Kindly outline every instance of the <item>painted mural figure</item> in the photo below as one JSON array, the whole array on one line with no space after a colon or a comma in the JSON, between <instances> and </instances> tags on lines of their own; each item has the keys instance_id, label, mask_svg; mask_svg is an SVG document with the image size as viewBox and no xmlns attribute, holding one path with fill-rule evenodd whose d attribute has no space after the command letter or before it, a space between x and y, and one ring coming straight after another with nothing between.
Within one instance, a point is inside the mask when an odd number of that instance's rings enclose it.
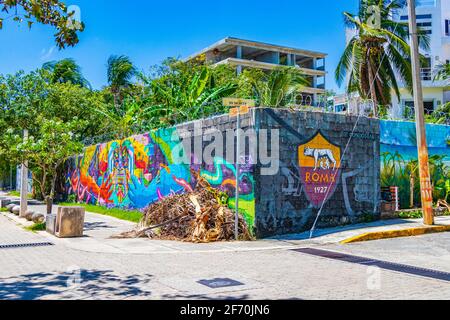
<instances>
[{"instance_id":1,"label":"painted mural figure","mask_svg":"<svg viewBox=\"0 0 450 320\"><path fill-rule=\"evenodd\" d=\"M212 186L221 190L229 195L229 203L232 208L234 204L234 198L236 187L240 192L240 202L239 209L251 227L254 222L254 196L253 165L242 165L239 174L239 182L236 184L236 176L235 167L221 158L214 158L214 164L199 167L176 163L172 158L172 151L180 140L171 141L176 134L176 128L158 130L124 139L87 147L83 155L70 159L67 164L66 187L67 194L75 194L78 201L98 205L135 209L141 209L170 195L192 191L197 183L191 174L191 169L198 171Z\"/></svg>"},{"instance_id":2,"label":"painted mural figure","mask_svg":"<svg viewBox=\"0 0 450 320\"><path fill-rule=\"evenodd\" d=\"M306 156L313 157L315 162L314 165L314 171L315 171L320 167L325 170L330 168L330 160L332 164L333 162L333 170L337 169L336 168L337 162L334 157L331 149L318 149L307 147L304 150L304 155Z\"/></svg>"}]
</instances>

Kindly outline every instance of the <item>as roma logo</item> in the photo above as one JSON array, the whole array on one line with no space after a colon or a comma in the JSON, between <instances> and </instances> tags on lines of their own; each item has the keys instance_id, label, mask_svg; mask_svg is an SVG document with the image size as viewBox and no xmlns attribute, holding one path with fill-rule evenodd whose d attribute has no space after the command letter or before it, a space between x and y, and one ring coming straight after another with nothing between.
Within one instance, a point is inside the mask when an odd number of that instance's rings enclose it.
<instances>
[{"instance_id":1,"label":"as roma logo","mask_svg":"<svg viewBox=\"0 0 450 320\"><path fill-rule=\"evenodd\" d=\"M333 195L340 177L341 169L341 148L327 140L319 131L316 135L307 142L299 146L298 151L298 155L301 178L307 198L314 207L318 208Z\"/></svg>"}]
</instances>

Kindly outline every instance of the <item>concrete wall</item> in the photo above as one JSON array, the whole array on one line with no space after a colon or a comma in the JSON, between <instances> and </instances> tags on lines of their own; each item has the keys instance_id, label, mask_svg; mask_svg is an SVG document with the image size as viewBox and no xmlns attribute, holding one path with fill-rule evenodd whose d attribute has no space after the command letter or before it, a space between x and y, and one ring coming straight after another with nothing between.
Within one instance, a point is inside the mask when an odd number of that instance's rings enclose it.
<instances>
[{"instance_id":1,"label":"concrete wall","mask_svg":"<svg viewBox=\"0 0 450 320\"><path fill-rule=\"evenodd\" d=\"M172 194L190 191L197 185L192 170L196 171L213 186L228 194L230 208L235 207L236 185L239 186L239 210L258 237L309 230L323 202L324 206L317 227L326 227L358 222L377 218L379 214L378 201L380 197L379 178L379 121L360 118L355 134L344 156L344 151L356 119L341 115L307 112L293 112L283 109L255 109L241 117L242 139L243 143L240 156L239 180L236 184L235 154L236 142L236 119L225 115L196 121L86 148L84 153L68 162L65 194L74 194L79 201L111 207L134 208L141 209ZM268 175L265 161L261 161L261 152L267 146L272 165L277 164L275 171ZM263 137L268 137L267 144L263 143Z\"/></svg>"},{"instance_id":2,"label":"concrete wall","mask_svg":"<svg viewBox=\"0 0 450 320\"><path fill-rule=\"evenodd\" d=\"M360 118L353 138L346 148L351 133L355 126L356 117L352 117L334 114L303 112L291 112L287 110L267 110L258 111L257 122L263 128L278 129L280 133L280 171L274 176L267 176L256 174L256 234L261 237L310 230L323 204L323 208L317 222L317 227L328 227L360 222L378 218L380 213L379 206L380 193L379 176L380 169L379 132L379 120ZM336 168L331 164L327 164L332 156L337 163ZM318 162L314 160L313 154L318 154Z\"/></svg>"}]
</instances>

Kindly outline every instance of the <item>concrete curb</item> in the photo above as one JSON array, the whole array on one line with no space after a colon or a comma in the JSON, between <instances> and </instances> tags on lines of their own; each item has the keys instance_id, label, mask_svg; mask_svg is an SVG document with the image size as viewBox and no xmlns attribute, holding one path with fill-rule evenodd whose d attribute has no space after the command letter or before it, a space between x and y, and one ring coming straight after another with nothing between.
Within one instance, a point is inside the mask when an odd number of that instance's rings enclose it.
<instances>
[{"instance_id":1,"label":"concrete curb","mask_svg":"<svg viewBox=\"0 0 450 320\"><path fill-rule=\"evenodd\" d=\"M450 225L438 225L440 226L419 227L403 229L395 230L388 230L384 231L370 232L362 234L340 241L340 244L345 244L357 242L377 240L383 239L403 237L408 237L421 235L433 233L446 232L450 232Z\"/></svg>"}]
</instances>

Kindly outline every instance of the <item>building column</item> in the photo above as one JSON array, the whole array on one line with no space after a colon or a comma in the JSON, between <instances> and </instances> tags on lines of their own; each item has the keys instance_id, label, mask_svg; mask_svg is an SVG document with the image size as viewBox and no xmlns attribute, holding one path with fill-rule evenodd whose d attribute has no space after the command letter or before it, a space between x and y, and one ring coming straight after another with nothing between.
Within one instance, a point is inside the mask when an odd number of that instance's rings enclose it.
<instances>
[{"instance_id":1,"label":"building column","mask_svg":"<svg viewBox=\"0 0 450 320\"><path fill-rule=\"evenodd\" d=\"M242 46L237 46L236 49L237 49L236 54L236 58L238 59L242 59ZM243 66L239 65L237 67L237 73L239 76L242 72L242 67Z\"/></svg>"}]
</instances>

